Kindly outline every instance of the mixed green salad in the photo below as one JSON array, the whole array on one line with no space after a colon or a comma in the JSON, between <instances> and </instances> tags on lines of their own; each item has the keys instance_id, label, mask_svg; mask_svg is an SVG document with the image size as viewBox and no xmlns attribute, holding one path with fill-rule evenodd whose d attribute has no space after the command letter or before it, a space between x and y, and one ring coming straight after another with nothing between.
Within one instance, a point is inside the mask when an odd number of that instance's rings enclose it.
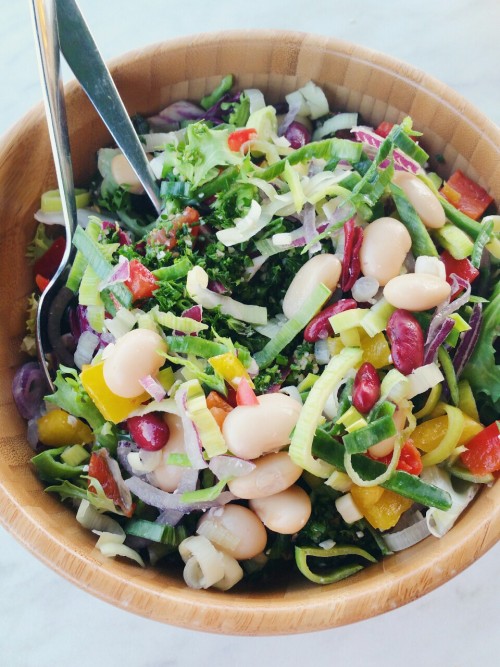
<instances>
[{"instance_id":1,"label":"mixed green salad","mask_svg":"<svg viewBox=\"0 0 500 667\"><path fill-rule=\"evenodd\" d=\"M228 589L244 579L256 584L296 570L319 585L338 581L431 535L441 537L449 530L482 485L492 484L500 467L500 373L495 348L500 326L499 223L491 197L479 184L458 170L445 182L431 169L444 158L426 154L425 141L409 119L370 127L355 113L331 110L324 92L311 81L274 106L256 88L234 92L233 76L226 76L212 93L197 103L179 100L153 117L133 119L161 191L162 213L158 217L122 153L113 147L98 150L96 176L89 189L77 191L79 225L72 241L78 250L67 283L76 296L66 312L65 359L55 359L55 391L49 394L37 361L30 361L17 372L12 389L19 409L28 422L28 438L36 452L32 462L48 491L75 505L77 521L98 535L97 547L103 554L167 568L182 565L185 581L190 587ZM36 357L33 333L38 294L46 288L64 253L61 206L57 190L43 194L37 231L29 250L38 291L31 297L24 350Z\"/></svg>"}]
</instances>

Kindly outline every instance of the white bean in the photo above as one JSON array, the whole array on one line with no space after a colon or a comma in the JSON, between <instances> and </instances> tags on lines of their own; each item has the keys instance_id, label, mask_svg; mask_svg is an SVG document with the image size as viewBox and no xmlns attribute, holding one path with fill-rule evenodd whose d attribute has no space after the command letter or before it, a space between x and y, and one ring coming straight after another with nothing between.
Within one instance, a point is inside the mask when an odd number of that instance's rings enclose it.
<instances>
[{"instance_id":1,"label":"white bean","mask_svg":"<svg viewBox=\"0 0 500 667\"><path fill-rule=\"evenodd\" d=\"M267 535L264 525L254 512L240 505L230 504L220 508L215 508L205 513L199 521L197 531L204 522L211 522L210 541L223 551L238 560L243 560L255 557L264 550L267 540ZM217 534L212 528L220 528L221 538L219 543L217 539Z\"/></svg>"},{"instance_id":2,"label":"white bean","mask_svg":"<svg viewBox=\"0 0 500 667\"><path fill-rule=\"evenodd\" d=\"M117 184L121 186L126 186L129 192L133 194L144 194L144 189L141 183L124 154L119 153L111 160L111 173Z\"/></svg>"},{"instance_id":3,"label":"white bean","mask_svg":"<svg viewBox=\"0 0 500 667\"><path fill-rule=\"evenodd\" d=\"M255 460L255 468L248 474L234 479L228 482L229 490L236 496L243 499L252 499L266 497L283 491L296 482L302 473L302 468L293 462L287 451L269 454Z\"/></svg>"},{"instance_id":4,"label":"white bean","mask_svg":"<svg viewBox=\"0 0 500 667\"><path fill-rule=\"evenodd\" d=\"M435 229L443 227L446 221L445 213L437 197L425 183L412 173L401 171L397 171L392 179L395 184L401 188L415 209L419 217L427 228Z\"/></svg>"},{"instance_id":5,"label":"white bean","mask_svg":"<svg viewBox=\"0 0 500 667\"><path fill-rule=\"evenodd\" d=\"M175 453L185 453L185 448L184 433L181 419L177 416L172 414L168 414L163 418L169 428L170 434L167 444L160 450L161 460L159 464L150 475L150 480L154 485L163 490L170 493L174 492L177 488L186 468L167 463L169 455Z\"/></svg>"},{"instance_id":6,"label":"white bean","mask_svg":"<svg viewBox=\"0 0 500 667\"><path fill-rule=\"evenodd\" d=\"M342 268L340 261L335 255L329 254L320 254L313 257L305 263L297 273L289 286L284 298L283 305L283 312L289 320L293 318L300 310L310 297L316 287L322 283L331 290L333 291L337 285L341 274Z\"/></svg>"},{"instance_id":7,"label":"white bean","mask_svg":"<svg viewBox=\"0 0 500 667\"><path fill-rule=\"evenodd\" d=\"M368 225L364 230L360 256L361 270L364 276L372 277L378 281L379 285L384 286L390 280L399 274L407 254L412 246L411 238L405 226L395 218L384 217L376 220Z\"/></svg>"},{"instance_id":8,"label":"white bean","mask_svg":"<svg viewBox=\"0 0 500 667\"><path fill-rule=\"evenodd\" d=\"M241 458L248 459L255 459L266 453L279 450L290 443L290 435L298 419L302 407L297 401L282 393L271 393L256 397L260 405L246 406L238 406L231 411L223 422L223 434L230 452Z\"/></svg>"},{"instance_id":9,"label":"white bean","mask_svg":"<svg viewBox=\"0 0 500 667\"><path fill-rule=\"evenodd\" d=\"M293 486L288 489L280 493L265 498L255 499L250 501L250 507L257 515L266 527L275 532L282 534L293 534L302 529L309 519L311 512L311 502L307 493L300 486Z\"/></svg>"},{"instance_id":10,"label":"white bean","mask_svg":"<svg viewBox=\"0 0 500 667\"><path fill-rule=\"evenodd\" d=\"M398 276L389 281L384 289L384 296L389 303L397 308L401 308L412 311L423 311L434 307L441 303L450 295L451 287L446 281L434 275L419 273L412 273Z\"/></svg>"},{"instance_id":11,"label":"white bean","mask_svg":"<svg viewBox=\"0 0 500 667\"><path fill-rule=\"evenodd\" d=\"M135 329L125 334L118 339L110 355L105 358L103 368L104 380L111 391L120 397L131 398L139 396L145 391L138 381L149 375L154 375L164 363L165 359L158 351L167 352L167 345L160 335L150 329Z\"/></svg>"}]
</instances>

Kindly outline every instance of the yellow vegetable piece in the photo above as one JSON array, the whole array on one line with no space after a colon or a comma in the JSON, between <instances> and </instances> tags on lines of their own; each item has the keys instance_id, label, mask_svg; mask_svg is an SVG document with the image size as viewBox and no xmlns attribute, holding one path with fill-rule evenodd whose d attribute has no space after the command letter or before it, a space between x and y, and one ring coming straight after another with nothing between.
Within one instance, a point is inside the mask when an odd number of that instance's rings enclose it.
<instances>
[{"instance_id":1,"label":"yellow vegetable piece","mask_svg":"<svg viewBox=\"0 0 500 667\"><path fill-rule=\"evenodd\" d=\"M131 398L125 398L117 395L111 391L105 382L103 374L103 361L99 364L84 366L80 376L82 385L105 419L116 424L127 418L129 414L150 397L146 392L137 397Z\"/></svg>"},{"instance_id":2,"label":"yellow vegetable piece","mask_svg":"<svg viewBox=\"0 0 500 667\"><path fill-rule=\"evenodd\" d=\"M444 415L424 422L415 428L411 436L414 443L417 448L424 452L429 452L435 450L446 435L448 428L448 416ZM458 439L457 445L464 445L476 434L483 430L483 426L462 412L463 418L463 428L461 434Z\"/></svg>"},{"instance_id":3,"label":"yellow vegetable piece","mask_svg":"<svg viewBox=\"0 0 500 667\"><path fill-rule=\"evenodd\" d=\"M362 332L360 337L361 339L361 345L363 352L363 362L371 363L376 369L384 368L390 364L390 348L385 336L382 332L378 333L372 337Z\"/></svg>"},{"instance_id":4,"label":"yellow vegetable piece","mask_svg":"<svg viewBox=\"0 0 500 667\"><path fill-rule=\"evenodd\" d=\"M422 462L424 466L431 466L442 462L450 456L459 443L464 427L464 415L459 409L449 405L445 405L444 408L447 415L447 429L445 434L438 442L437 446L422 457Z\"/></svg>"},{"instance_id":5,"label":"yellow vegetable piece","mask_svg":"<svg viewBox=\"0 0 500 667\"><path fill-rule=\"evenodd\" d=\"M350 491L357 507L369 523L375 528L381 530L387 530L395 526L402 514L410 508L412 504L411 500L389 490L386 490L381 487L359 487L354 484Z\"/></svg>"},{"instance_id":6,"label":"yellow vegetable piece","mask_svg":"<svg viewBox=\"0 0 500 667\"><path fill-rule=\"evenodd\" d=\"M340 338L344 346L349 347L360 347L361 344L360 339L359 329L357 327L353 327L345 330L340 333Z\"/></svg>"},{"instance_id":7,"label":"yellow vegetable piece","mask_svg":"<svg viewBox=\"0 0 500 667\"><path fill-rule=\"evenodd\" d=\"M37 422L39 439L46 447L59 447L67 445L86 444L93 442L93 433L89 426L79 419L61 409L55 409L40 417Z\"/></svg>"},{"instance_id":8,"label":"yellow vegetable piece","mask_svg":"<svg viewBox=\"0 0 500 667\"><path fill-rule=\"evenodd\" d=\"M341 337L329 337L327 340L327 344L328 350L331 356L335 356L340 353L341 350L345 347L340 338Z\"/></svg>"},{"instance_id":9,"label":"yellow vegetable piece","mask_svg":"<svg viewBox=\"0 0 500 667\"><path fill-rule=\"evenodd\" d=\"M252 388L254 385L247 371L239 359L233 354L233 353L229 352L209 358L208 361L215 371L221 376L236 390L240 380L243 376L248 382Z\"/></svg>"}]
</instances>

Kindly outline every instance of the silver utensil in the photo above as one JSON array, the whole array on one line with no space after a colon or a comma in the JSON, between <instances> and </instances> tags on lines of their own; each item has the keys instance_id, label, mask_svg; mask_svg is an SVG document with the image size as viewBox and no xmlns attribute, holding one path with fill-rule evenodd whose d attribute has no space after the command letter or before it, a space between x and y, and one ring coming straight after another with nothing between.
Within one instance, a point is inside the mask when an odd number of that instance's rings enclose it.
<instances>
[{"instance_id":1,"label":"silver utensil","mask_svg":"<svg viewBox=\"0 0 500 667\"><path fill-rule=\"evenodd\" d=\"M36 322L36 341L39 360L49 385L53 388L47 357L54 353L60 363L73 364L72 356L65 347L61 338L61 317L54 317L54 314L62 313L74 294L65 286L68 267L75 254L75 249L71 242L77 222L77 218L69 140L62 82L60 75L60 55L55 0L32 0L32 14L43 95L52 150L62 205L66 238L66 247L61 263L52 279L40 297Z\"/></svg>"},{"instance_id":2,"label":"silver utensil","mask_svg":"<svg viewBox=\"0 0 500 667\"><path fill-rule=\"evenodd\" d=\"M99 52L82 14L75 0L56 0L59 40L62 54L107 127L116 143L130 163L159 215L161 211L159 191L143 148L105 63Z\"/></svg>"}]
</instances>

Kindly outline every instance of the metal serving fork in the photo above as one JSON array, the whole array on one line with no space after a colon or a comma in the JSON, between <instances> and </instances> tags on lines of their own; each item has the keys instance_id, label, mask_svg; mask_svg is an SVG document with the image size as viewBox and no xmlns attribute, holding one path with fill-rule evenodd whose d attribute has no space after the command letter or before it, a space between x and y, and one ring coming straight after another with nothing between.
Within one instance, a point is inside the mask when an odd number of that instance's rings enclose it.
<instances>
[{"instance_id":1,"label":"metal serving fork","mask_svg":"<svg viewBox=\"0 0 500 667\"><path fill-rule=\"evenodd\" d=\"M32 0L32 14L45 109L63 211L66 239L66 248L61 264L40 298L36 322L36 341L39 360L50 387L54 389L51 372L55 357L58 363L74 366L73 356L65 347L61 334L63 315L74 294L66 285L67 276L76 252L72 240L77 223L72 167L63 89L60 73L60 51L64 55L69 65L143 185L157 212L161 210L159 193L143 149L107 68L98 50L76 2L72 0Z\"/></svg>"}]
</instances>

